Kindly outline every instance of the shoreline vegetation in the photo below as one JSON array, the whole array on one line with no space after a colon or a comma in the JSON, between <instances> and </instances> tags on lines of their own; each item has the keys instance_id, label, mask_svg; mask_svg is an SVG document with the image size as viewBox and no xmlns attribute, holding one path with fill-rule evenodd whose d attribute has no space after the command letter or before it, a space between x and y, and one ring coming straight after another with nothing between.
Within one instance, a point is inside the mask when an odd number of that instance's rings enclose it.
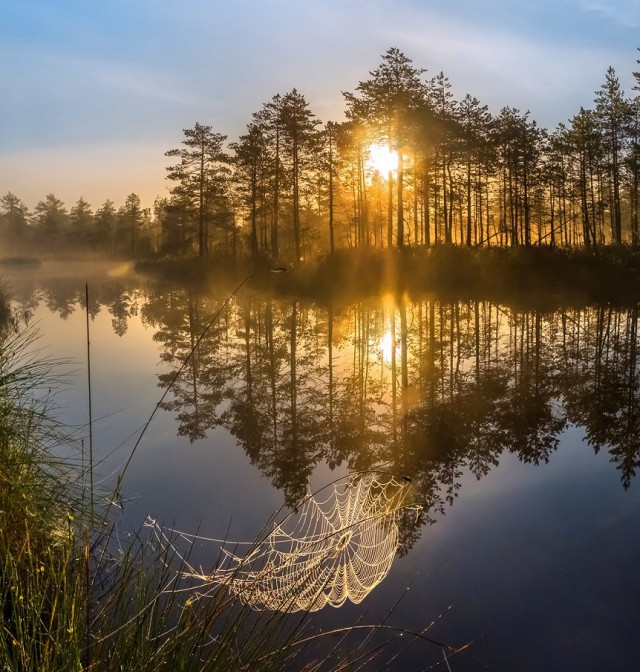
<instances>
[{"instance_id":1,"label":"shoreline vegetation","mask_svg":"<svg viewBox=\"0 0 640 672\"><path fill-rule=\"evenodd\" d=\"M258 258L219 256L186 259L154 256L133 260L125 258L111 259L71 254L0 260L0 268L17 277L31 277L34 272L49 277L86 276L87 280L104 276L123 278L135 275L150 281L180 286L193 291L226 295L246 284L244 292L256 291L286 298L295 298L326 305L339 306L389 294L397 296L428 297L444 300L489 300L506 306L529 308L548 308L594 304L631 305L640 301L640 248L628 245L583 249L540 247L523 248L471 248L441 245L433 248L375 249L348 249L295 265L281 265L266 256ZM287 273L268 272L285 268ZM0 304L0 320L4 309Z\"/></svg>"},{"instance_id":2,"label":"shoreline vegetation","mask_svg":"<svg viewBox=\"0 0 640 672\"><path fill-rule=\"evenodd\" d=\"M194 574L188 560L197 536L187 543L178 533L163 530L147 520L138 530L127 532L119 525L120 477L113 492L92 490L91 468L81 438L55 423L55 394L65 382L59 371L60 361L43 359L34 347L38 336L33 329L20 330L12 317L5 290L0 289L0 460L0 668L9 672L103 671L138 672L166 669L199 672L205 670L234 670L279 671L298 668L302 659L310 670L329 670L371 664L377 669L404 652L410 644L430 647L435 660L463 651L429 638L430 625L421 632L411 632L388 621L365 626L362 622L323 632L311 629L307 611L294 615L283 613L296 593L284 595L283 611L255 611L240 602L222 586L201 591L184 577ZM269 533L271 521L267 521L256 545ZM213 573L221 558L212 557L208 572ZM250 581L244 589L250 597L253 589Z\"/></svg>"},{"instance_id":3,"label":"shoreline vegetation","mask_svg":"<svg viewBox=\"0 0 640 672\"><path fill-rule=\"evenodd\" d=\"M590 250L541 247L531 248L469 248L454 246L440 246L432 249L344 250L315 261L291 267L283 274L267 273L272 266L267 258L252 262L240 259L214 258L195 260L152 259L138 261L134 267L138 273L159 280L172 281L200 291L223 288L228 291L251 275L251 288L285 296L294 296L324 303L346 303L385 294L431 295L438 298L471 300L490 299L504 304L546 307L604 302L623 305L640 301L640 251L630 246L608 246Z\"/></svg>"},{"instance_id":4,"label":"shoreline vegetation","mask_svg":"<svg viewBox=\"0 0 640 672\"><path fill-rule=\"evenodd\" d=\"M184 130L179 147L166 152L169 193L147 208L133 191L119 208L109 199L96 209L81 196L70 209L51 192L31 210L11 191L0 198L0 266L29 278L52 262L101 260L117 278L135 272L157 280L233 298L240 289L334 305L346 304L384 295L428 295L444 300L482 300L541 309L592 303L635 304L640 301L640 99L640 72L633 72L635 94L628 99L613 68L609 68L590 109L582 108L572 119L548 132L522 111L506 106L496 114L469 94L457 101L445 73L428 76L397 48L389 48L378 66L345 97L344 122L320 121L298 89L276 94L251 116L245 132L234 142L200 122ZM189 571L189 548L177 551L178 539L143 525L126 537L118 520L119 477L111 492L93 492L93 467L82 440L56 424L52 411L59 379L56 363L38 358L33 330L20 331L4 289L0 288L0 600L3 618L0 633L0 668L13 672L74 670L281 670L309 661L308 670L362 668L372 661L379 667L419 639L436 645L433 657L446 657L458 651L429 639L425 632L410 633L383 623L313 634L307 618L253 610L233 602L223 587L200 599L180 578ZM325 651L316 646L325 634L336 635ZM285 265L288 273L269 273Z\"/></svg>"}]
</instances>

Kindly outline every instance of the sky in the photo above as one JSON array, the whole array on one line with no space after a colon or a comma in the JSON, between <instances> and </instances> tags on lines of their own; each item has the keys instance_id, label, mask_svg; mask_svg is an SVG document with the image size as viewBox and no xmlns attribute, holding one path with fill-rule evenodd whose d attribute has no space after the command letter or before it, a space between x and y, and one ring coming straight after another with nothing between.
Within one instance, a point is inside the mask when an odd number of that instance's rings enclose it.
<instances>
[{"instance_id":1,"label":"sky","mask_svg":"<svg viewBox=\"0 0 640 672\"><path fill-rule=\"evenodd\" d=\"M155 197L168 195L165 151L180 146L184 130L199 122L235 141L257 110L274 95L297 88L321 122L343 120L345 91L352 91L378 66L389 47L397 47L430 77L442 72L449 78L456 98L472 93L495 114L505 105L527 112L542 126L551 129L575 115L581 107L589 108L609 66L614 67L627 96L631 96L640 45L640 0L291 0L0 0L0 196L12 191L31 208L51 191L70 207L82 196L96 209L108 198L120 206L131 191L139 194L145 206L151 206Z\"/></svg>"}]
</instances>

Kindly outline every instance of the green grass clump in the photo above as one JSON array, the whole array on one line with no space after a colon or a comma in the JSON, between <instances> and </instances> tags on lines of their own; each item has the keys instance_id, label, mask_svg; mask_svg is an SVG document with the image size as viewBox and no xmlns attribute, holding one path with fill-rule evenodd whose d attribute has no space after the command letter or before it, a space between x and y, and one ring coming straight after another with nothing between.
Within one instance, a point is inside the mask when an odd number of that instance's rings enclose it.
<instances>
[{"instance_id":1,"label":"green grass clump","mask_svg":"<svg viewBox=\"0 0 640 672\"><path fill-rule=\"evenodd\" d=\"M0 603L2 607L2 628L0 632L0 670L57 670L76 669L80 647L74 644L80 631L79 623L82 613L76 610L78 588L70 568L74 565L73 504L74 483L72 470L54 454L63 437L59 427L49 419L49 408L59 383L54 370L57 364L33 352L35 337L32 331L17 333L5 323L0 344Z\"/></svg>"}]
</instances>

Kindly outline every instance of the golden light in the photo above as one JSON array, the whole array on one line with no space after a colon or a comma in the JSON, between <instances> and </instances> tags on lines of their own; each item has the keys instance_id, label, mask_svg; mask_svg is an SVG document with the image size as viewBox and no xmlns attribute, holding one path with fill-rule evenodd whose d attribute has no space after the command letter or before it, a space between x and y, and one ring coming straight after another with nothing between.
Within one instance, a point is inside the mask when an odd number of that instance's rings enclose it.
<instances>
[{"instance_id":1,"label":"golden light","mask_svg":"<svg viewBox=\"0 0 640 672\"><path fill-rule=\"evenodd\" d=\"M387 145L374 144L369 147L369 156L367 160L367 165L371 170L379 172L385 178L389 172L396 173L398 165L398 153L394 150L390 151Z\"/></svg>"},{"instance_id":2,"label":"golden light","mask_svg":"<svg viewBox=\"0 0 640 672\"><path fill-rule=\"evenodd\" d=\"M393 349L393 340L392 336L391 331L387 331L379 340L377 344L377 348L381 355L382 359L386 364L391 363L392 359Z\"/></svg>"},{"instance_id":3,"label":"golden light","mask_svg":"<svg viewBox=\"0 0 640 672\"><path fill-rule=\"evenodd\" d=\"M133 272L134 268L134 264L131 262L125 262L122 264L112 268L108 272L109 277L123 277Z\"/></svg>"}]
</instances>

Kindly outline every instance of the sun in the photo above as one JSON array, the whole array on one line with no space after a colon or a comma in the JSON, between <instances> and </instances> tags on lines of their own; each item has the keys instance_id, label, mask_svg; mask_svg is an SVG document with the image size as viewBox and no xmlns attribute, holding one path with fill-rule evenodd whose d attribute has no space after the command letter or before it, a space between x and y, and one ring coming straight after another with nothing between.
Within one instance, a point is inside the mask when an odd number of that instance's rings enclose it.
<instances>
[{"instance_id":1,"label":"sun","mask_svg":"<svg viewBox=\"0 0 640 672\"><path fill-rule=\"evenodd\" d=\"M374 144L369 147L369 156L367 160L367 165L374 171L378 172L382 176L386 177L389 172L396 173L398 165L398 153L394 150L390 151L386 145Z\"/></svg>"}]
</instances>

